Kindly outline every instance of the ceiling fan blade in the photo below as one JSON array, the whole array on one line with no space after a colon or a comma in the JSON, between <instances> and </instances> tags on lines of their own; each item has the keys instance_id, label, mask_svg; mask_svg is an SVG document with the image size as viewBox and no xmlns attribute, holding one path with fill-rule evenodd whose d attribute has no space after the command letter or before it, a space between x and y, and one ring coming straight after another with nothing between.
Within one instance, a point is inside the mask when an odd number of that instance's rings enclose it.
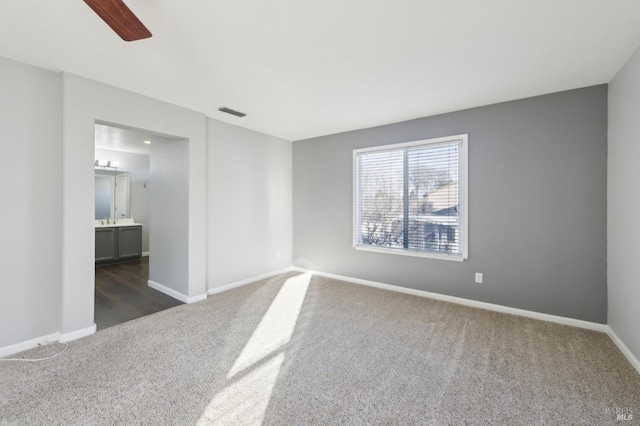
<instances>
[{"instance_id":1,"label":"ceiling fan blade","mask_svg":"<svg viewBox=\"0 0 640 426\"><path fill-rule=\"evenodd\" d=\"M129 8L124 4L122 0L83 0L90 7L125 41L133 41L151 37L151 33Z\"/></svg>"}]
</instances>

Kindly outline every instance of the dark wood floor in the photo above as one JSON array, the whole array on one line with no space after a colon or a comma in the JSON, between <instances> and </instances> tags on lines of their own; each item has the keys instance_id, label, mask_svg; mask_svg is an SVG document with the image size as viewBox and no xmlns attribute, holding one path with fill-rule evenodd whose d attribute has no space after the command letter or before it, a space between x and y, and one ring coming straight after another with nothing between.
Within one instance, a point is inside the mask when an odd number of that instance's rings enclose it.
<instances>
[{"instance_id":1,"label":"dark wood floor","mask_svg":"<svg viewBox=\"0 0 640 426\"><path fill-rule=\"evenodd\" d=\"M149 275L149 258L144 256L141 260L117 265L95 267L95 320L98 330L102 329L182 304L183 303L163 293L148 287L147 283Z\"/></svg>"}]
</instances>

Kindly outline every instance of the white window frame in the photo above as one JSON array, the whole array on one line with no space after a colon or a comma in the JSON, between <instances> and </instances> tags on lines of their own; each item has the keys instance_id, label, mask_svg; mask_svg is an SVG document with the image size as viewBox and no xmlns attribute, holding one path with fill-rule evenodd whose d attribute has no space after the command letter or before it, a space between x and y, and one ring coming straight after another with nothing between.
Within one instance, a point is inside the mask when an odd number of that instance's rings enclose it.
<instances>
[{"instance_id":1,"label":"white window frame","mask_svg":"<svg viewBox=\"0 0 640 426\"><path fill-rule=\"evenodd\" d=\"M451 136L427 139L416 141L378 146L353 150L353 169L352 173L353 181L353 208L352 215L353 219L352 238L353 247L357 250L399 255L457 261L462 261L468 258L468 236L469 232L468 221L469 204L468 201L468 134L461 134ZM393 248L364 245L358 244L357 190L357 155L361 153L379 151L400 149L409 147L447 142L462 141L461 151L460 168L462 175L461 183L462 185L462 253L450 254L414 250L403 248Z\"/></svg>"}]
</instances>

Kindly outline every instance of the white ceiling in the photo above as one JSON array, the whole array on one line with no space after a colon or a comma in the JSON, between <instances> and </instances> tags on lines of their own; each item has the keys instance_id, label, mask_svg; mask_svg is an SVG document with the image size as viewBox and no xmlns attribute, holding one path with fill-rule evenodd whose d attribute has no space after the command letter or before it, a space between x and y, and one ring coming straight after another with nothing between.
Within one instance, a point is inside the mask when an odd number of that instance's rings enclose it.
<instances>
[{"instance_id":1,"label":"white ceiling","mask_svg":"<svg viewBox=\"0 0 640 426\"><path fill-rule=\"evenodd\" d=\"M206 113L208 116L272 135L293 140L352 130L499 102L608 82L640 43L640 0L309 0L126 0L129 6L154 34L150 39L129 43L121 41L82 0L4 0L0 17L0 56L58 71L66 71ZM237 118L217 111L221 105L248 113L247 117Z\"/></svg>"},{"instance_id":2,"label":"white ceiling","mask_svg":"<svg viewBox=\"0 0 640 426\"><path fill-rule=\"evenodd\" d=\"M153 142L156 136L132 130L109 126L107 125L95 124L95 147L99 149L103 149L133 153L139 154L150 155L150 144L145 144L145 141Z\"/></svg>"}]
</instances>

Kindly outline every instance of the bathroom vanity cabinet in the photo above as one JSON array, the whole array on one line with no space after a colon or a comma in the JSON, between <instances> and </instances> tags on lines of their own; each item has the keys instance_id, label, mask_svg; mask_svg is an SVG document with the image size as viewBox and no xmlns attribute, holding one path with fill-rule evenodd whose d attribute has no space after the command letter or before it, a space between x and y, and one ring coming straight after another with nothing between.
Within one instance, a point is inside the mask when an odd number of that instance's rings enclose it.
<instances>
[{"instance_id":1,"label":"bathroom vanity cabinet","mask_svg":"<svg viewBox=\"0 0 640 426\"><path fill-rule=\"evenodd\" d=\"M142 225L126 226L120 226L114 225L112 226L96 227L95 232L95 264L110 263L116 263L140 258L142 255Z\"/></svg>"},{"instance_id":2,"label":"bathroom vanity cabinet","mask_svg":"<svg viewBox=\"0 0 640 426\"><path fill-rule=\"evenodd\" d=\"M117 233L117 228L113 227L109 227L105 228L95 228L95 261L96 263L108 261L114 261L118 259L116 248L117 248L117 241L116 237Z\"/></svg>"}]
</instances>

